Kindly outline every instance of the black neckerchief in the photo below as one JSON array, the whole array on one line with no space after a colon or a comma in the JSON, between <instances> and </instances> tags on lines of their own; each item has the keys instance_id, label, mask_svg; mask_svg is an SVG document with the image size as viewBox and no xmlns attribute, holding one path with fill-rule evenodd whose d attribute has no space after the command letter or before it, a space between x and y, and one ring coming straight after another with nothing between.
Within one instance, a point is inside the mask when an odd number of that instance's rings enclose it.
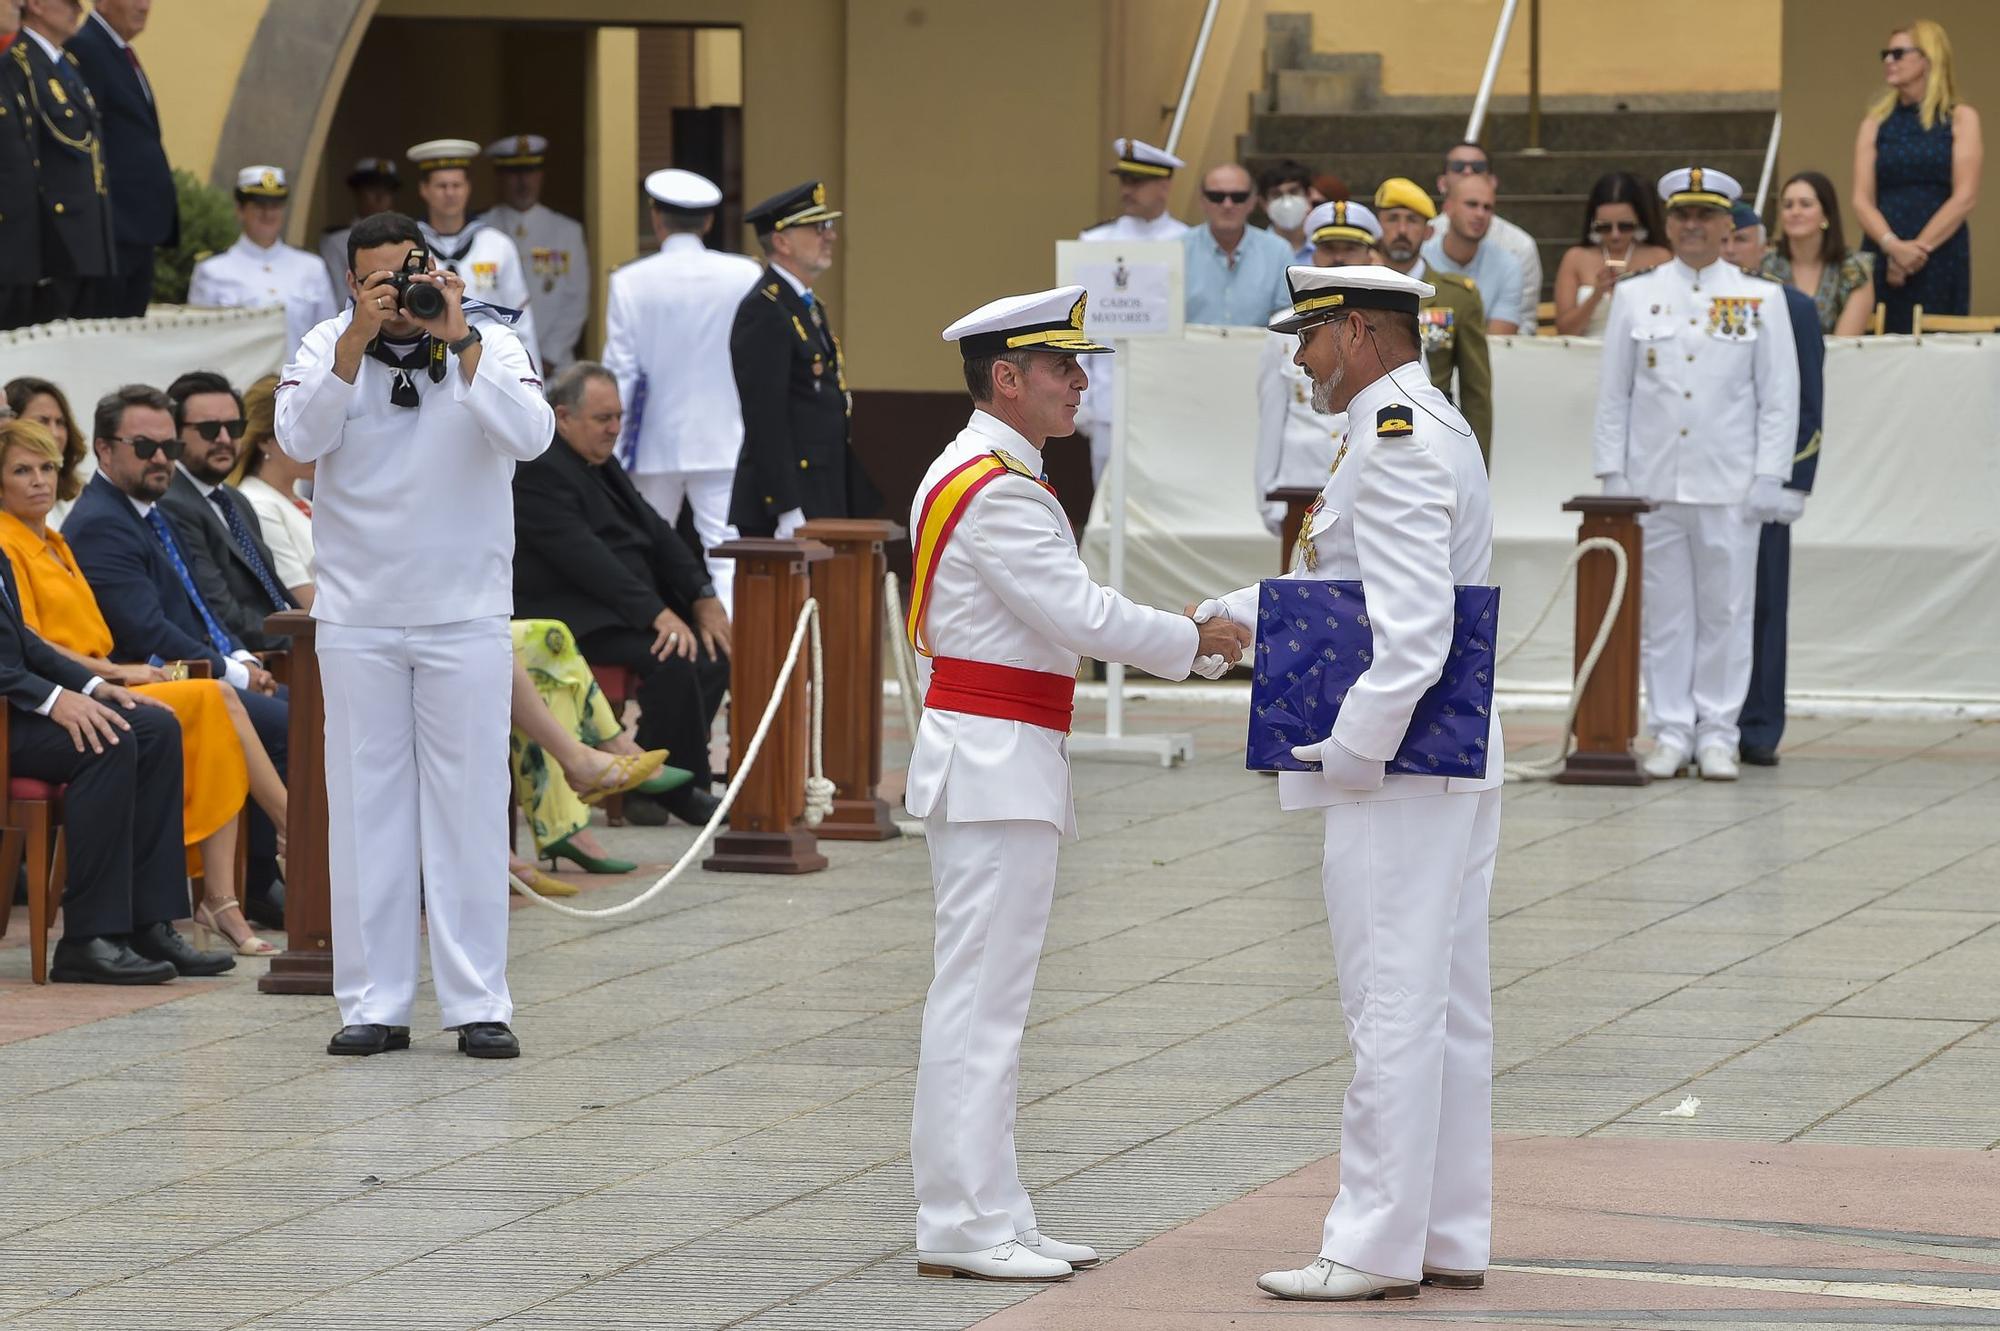
<instances>
[{"instance_id":1,"label":"black neckerchief","mask_svg":"<svg viewBox=\"0 0 2000 1331\"><path fill-rule=\"evenodd\" d=\"M412 372L427 368L432 383L441 382L446 371L444 344L425 334L414 343L402 344L406 349L398 353L381 336L369 344L366 355L390 367L392 374L390 399L393 405L406 408L418 408L421 402Z\"/></svg>"}]
</instances>

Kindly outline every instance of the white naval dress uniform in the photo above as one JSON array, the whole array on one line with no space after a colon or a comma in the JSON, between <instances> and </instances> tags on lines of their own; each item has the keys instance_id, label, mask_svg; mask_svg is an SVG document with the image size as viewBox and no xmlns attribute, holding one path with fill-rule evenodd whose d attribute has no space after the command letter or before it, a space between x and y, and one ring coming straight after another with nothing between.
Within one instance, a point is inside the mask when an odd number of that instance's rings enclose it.
<instances>
[{"instance_id":1,"label":"white naval dress uniform","mask_svg":"<svg viewBox=\"0 0 2000 1331\"><path fill-rule=\"evenodd\" d=\"M538 203L523 213L505 205L493 205L479 220L512 238L532 293L536 315L538 337L546 372L561 368L576 360L578 343L588 319L592 278L583 227L578 221Z\"/></svg>"},{"instance_id":2,"label":"white naval dress uniform","mask_svg":"<svg viewBox=\"0 0 2000 1331\"><path fill-rule=\"evenodd\" d=\"M536 367L543 366L532 293L513 242L500 232L475 219L450 238L443 237L424 221L418 225L439 267L457 273L465 282L465 299L522 311L511 328Z\"/></svg>"},{"instance_id":3,"label":"white naval dress uniform","mask_svg":"<svg viewBox=\"0 0 2000 1331\"><path fill-rule=\"evenodd\" d=\"M706 552L738 534L728 519L734 476L745 433L729 340L738 307L756 285L763 269L752 259L709 249L696 234L674 234L652 255L618 268L609 279L604 366L617 376L632 438L619 452L637 488L669 524L677 521L684 499L693 507L696 531ZM709 576L724 606L733 609L734 560L705 557Z\"/></svg>"},{"instance_id":4,"label":"white naval dress uniform","mask_svg":"<svg viewBox=\"0 0 2000 1331\"><path fill-rule=\"evenodd\" d=\"M342 306L327 283L326 270L315 256L280 242L265 250L258 247L246 236L240 236L230 248L197 263L191 278L187 303L194 306L231 307L283 306L286 312L287 358L294 352L308 331L335 313Z\"/></svg>"},{"instance_id":5,"label":"white naval dress uniform","mask_svg":"<svg viewBox=\"0 0 2000 1331\"><path fill-rule=\"evenodd\" d=\"M1689 754L1713 743L1738 748L1738 717L1750 680L1759 525L1744 506L1755 476L1788 480L1796 441L1799 392L1795 344L1781 289L1720 260L1698 272L1677 259L1617 284L1604 338L1593 446L1593 471L1601 477L1621 474L1657 508L1643 515L1642 663L1651 732Z\"/></svg>"},{"instance_id":6,"label":"white naval dress uniform","mask_svg":"<svg viewBox=\"0 0 2000 1331\"><path fill-rule=\"evenodd\" d=\"M1112 439L1113 377L1118 371L1116 366L1107 364L1090 370L1089 384L1082 397L1076 420L1076 429L1089 435L1093 483L1100 482L1109 458ZM1150 221L1124 214L1086 229L1077 238L1086 241L1159 241L1178 240L1189 228L1188 224L1165 212Z\"/></svg>"},{"instance_id":7,"label":"white naval dress uniform","mask_svg":"<svg viewBox=\"0 0 2000 1331\"><path fill-rule=\"evenodd\" d=\"M1347 1033L1356 1066L1343 1106L1339 1190L1325 1221L1320 1256L1374 1275L1417 1281L1423 1266L1484 1271L1490 1254L1492 1033L1487 914L1498 842L1504 748L1497 714L1490 725L1487 774L1479 779L1390 774L1374 790L1339 789L1319 772L1281 772L1278 792L1284 809L1323 808L1325 825L1323 881ZM1440 676L1453 633L1453 586L1488 583L1493 535L1487 476L1473 432L1413 362L1358 392L1349 406L1348 452L1324 488L1309 528L1316 564L1289 576L1362 581L1373 631L1373 660L1342 703L1332 734L1354 755L1386 762L1399 748L1417 701ZM1257 589L1251 586L1223 599L1231 619L1254 628ZM1384 407L1415 427L1407 436L1377 438Z\"/></svg>"},{"instance_id":8,"label":"white naval dress uniform","mask_svg":"<svg viewBox=\"0 0 2000 1331\"><path fill-rule=\"evenodd\" d=\"M1076 835L1065 732L1032 724L926 706L910 760L905 807L925 820L936 901L935 976L926 1000L911 1142L919 1251L964 1253L1008 1243L1039 1225L1018 1173L1013 1136L1021 1038L1053 896L1058 839ZM1140 606L1091 581L1056 497L1028 476L1009 473L974 496L934 566L922 639L939 659L994 663L1073 681L1081 655L1123 661L1170 680L1189 675L1200 631L1187 617ZM977 409L963 432L943 450L919 486L911 520L920 524L924 499L949 471L999 448L1039 476L1043 455L1016 431ZM931 693L932 659L919 657L920 686Z\"/></svg>"},{"instance_id":9,"label":"white naval dress uniform","mask_svg":"<svg viewBox=\"0 0 2000 1331\"><path fill-rule=\"evenodd\" d=\"M346 312L312 330L280 379L275 424L280 445L298 461L318 461L314 491L317 652L323 678L335 992L344 1024L408 1025L418 979L419 913L428 918L431 964L444 1027L512 1018L505 972L508 912L506 873L507 754L512 658L513 468L548 448L555 425L538 376L514 334L494 320L475 317L485 341L474 379L468 386L453 355L440 382L415 374L418 408L391 403L392 369L366 357L351 385L332 372L336 341L352 317Z\"/></svg>"},{"instance_id":10,"label":"white naval dress uniform","mask_svg":"<svg viewBox=\"0 0 2000 1331\"><path fill-rule=\"evenodd\" d=\"M1323 487L1346 429L1347 414L1322 415L1313 410L1311 377L1293 359L1299 345L1297 335L1269 332L1258 363L1258 430L1254 472L1254 501L1269 532L1280 535L1287 506L1265 498L1273 489Z\"/></svg>"}]
</instances>

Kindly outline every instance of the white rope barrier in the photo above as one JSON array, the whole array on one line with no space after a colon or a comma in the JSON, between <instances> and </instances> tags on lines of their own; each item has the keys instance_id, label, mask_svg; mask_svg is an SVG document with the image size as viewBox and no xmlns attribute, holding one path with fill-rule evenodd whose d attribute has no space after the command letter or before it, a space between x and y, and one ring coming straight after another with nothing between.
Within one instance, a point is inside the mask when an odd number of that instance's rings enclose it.
<instances>
[{"instance_id":1,"label":"white rope barrier","mask_svg":"<svg viewBox=\"0 0 2000 1331\"><path fill-rule=\"evenodd\" d=\"M1627 591L1629 560L1623 547L1614 539L1599 536L1578 542L1543 608L1520 639L1495 657L1494 672L1534 636L1557 604L1563 590L1585 554L1593 550L1609 550L1616 566L1608 605L1586 655L1577 669L1562 726L1562 739L1559 751L1550 759L1506 763L1505 774L1509 780L1544 780L1552 778L1563 769L1574 741L1573 728L1582 695L1607 644Z\"/></svg>"},{"instance_id":2,"label":"white rope barrier","mask_svg":"<svg viewBox=\"0 0 2000 1331\"><path fill-rule=\"evenodd\" d=\"M680 878L716 837L755 763L782 704L803 647L810 638L810 698L811 773L806 782L805 822L816 826L830 812L835 789L833 782L824 776L823 743L824 661L817 600L809 598L804 604L766 708L744 752L736 758L735 771L712 817L674 865L637 897L614 906L588 910L561 904L543 896L512 874L508 876L513 889L535 903L557 913L580 919L601 919L630 913L645 905Z\"/></svg>"},{"instance_id":3,"label":"white rope barrier","mask_svg":"<svg viewBox=\"0 0 2000 1331\"><path fill-rule=\"evenodd\" d=\"M888 649L894 659L898 683L899 700L910 742L915 743L920 721L920 705L914 656L904 632L905 616L898 580L893 572L885 575L884 592L887 609Z\"/></svg>"}]
</instances>

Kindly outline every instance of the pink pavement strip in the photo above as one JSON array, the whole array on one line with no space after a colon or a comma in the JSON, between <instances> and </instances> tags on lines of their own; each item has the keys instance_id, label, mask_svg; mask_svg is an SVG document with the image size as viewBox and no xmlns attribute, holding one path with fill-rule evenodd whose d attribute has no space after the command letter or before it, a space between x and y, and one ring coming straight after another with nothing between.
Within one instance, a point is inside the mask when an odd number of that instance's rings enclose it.
<instances>
[{"instance_id":1,"label":"pink pavement strip","mask_svg":"<svg viewBox=\"0 0 2000 1331\"><path fill-rule=\"evenodd\" d=\"M1706 1325L1787 1321L1874 1325L1900 1323L2000 1325L2000 1155L1981 1152L1726 1142L1689 1137L1681 1140L1503 1138L1496 1154L1495 1263L1483 1291L1424 1290L1416 1301L1332 1305L1277 1300L1255 1287L1260 1272L1310 1262L1337 1179L1337 1157L1328 1157L976 1324L984 1331L1213 1331L1301 1319L1319 1327L1342 1317L1382 1325L1660 1325L1679 1312ZM1051 1231L1070 1241L1089 1241L1048 1216Z\"/></svg>"}]
</instances>

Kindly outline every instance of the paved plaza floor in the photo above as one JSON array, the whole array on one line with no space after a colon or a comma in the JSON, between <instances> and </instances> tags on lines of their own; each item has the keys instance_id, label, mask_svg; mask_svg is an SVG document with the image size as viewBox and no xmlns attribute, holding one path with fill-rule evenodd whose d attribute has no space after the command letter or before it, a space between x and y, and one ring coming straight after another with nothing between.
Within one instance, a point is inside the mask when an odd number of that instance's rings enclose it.
<instances>
[{"instance_id":1,"label":"paved plaza floor","mask_svg":"<svg viewBox=\"0 0 2000 1331\"><path fill-rule=\"evenodd\" d=\"M1337 1167L1339 1101L1349 1072L1318 877L1319 818L1279 813L1270 780L1241 771L1242 713L1172 700L1132 708L1136 729L1193 729L1199 759L1179 771L1102 758L1077 763L1082 843L1068 846L1024 1057L1019 1134L1024 1172L1050 1232L1103 1247L1110 1263L1047 1292L915 1277L907 1135L920 1011L930 965L930 895L923 841L829 845L830 870L798 878L694 874L637 914L586 925L526 905L514 913L511 976L526 1056L508 1064L459 1057L426 998L410 1052L340 1061L321 1052L338 1020L330 1000L259 996L254 962L225 978L134 992L28 985L23 912L0 949L0 1327L13 1329L662 1328L1217 1328L1334 1323L1689 1327L2000 1326L2000 725L1828 719L1795 722L1783 766L1728 785L1680 781L1640 789L1510 786L1493 910L1499 1184L1494 1269L1487 1290L1342 1309L1276 1303L1251 1284L1257 1271L1309 1261ZM612 850L663 863L692 839L686 829L603 831ZM1515 757L1554 735L1553 715L1516 713L1508 730ZM613 905L636 886L599 879L579 904ZM1660 1116L1690 1095L1702 1101L1694 1118Z\"/></svg>"}]
</instances>

